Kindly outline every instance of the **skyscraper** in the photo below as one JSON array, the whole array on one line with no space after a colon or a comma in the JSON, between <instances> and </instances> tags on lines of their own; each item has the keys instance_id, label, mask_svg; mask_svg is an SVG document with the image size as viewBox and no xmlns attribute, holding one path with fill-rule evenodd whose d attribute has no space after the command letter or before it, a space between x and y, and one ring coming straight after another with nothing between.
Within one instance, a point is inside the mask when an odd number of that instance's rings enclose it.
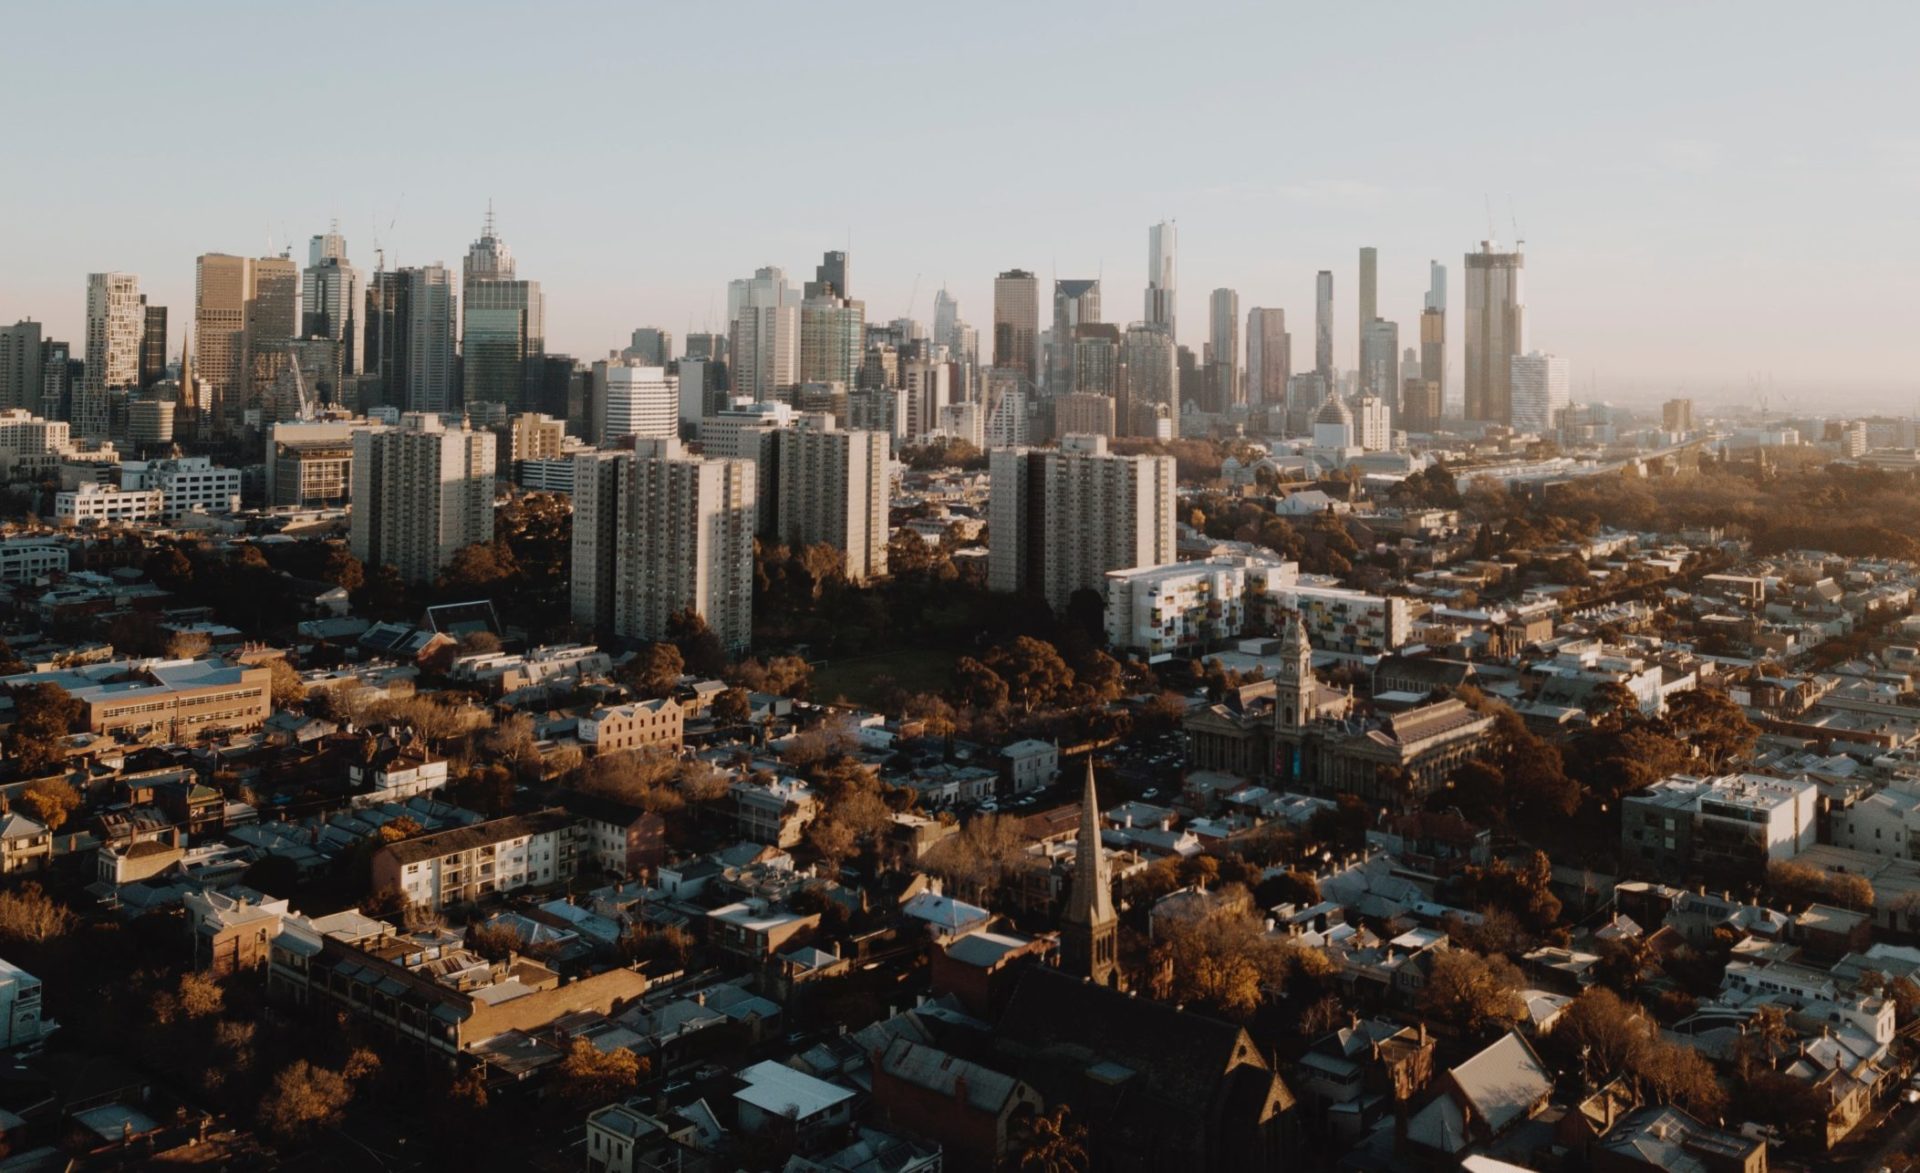
<instances>
[{"instance_id":1,"label":"skyscraper","mask_svg":"<svg viewBox=\"0 0 1920 1173\"><path fill-rule=\"evenodd\" d=\"M846 578L856 583L887 573L890 436L881 431L843 431L830 426L781 428L774 435L778 481L776 535L795 549L823 542L844 553Z\"/></svg>"},{"instance_id":2,"label":"skyscraper","mask_svg":"<svg viewBox=\"0 0 1920 1173\"><path fill-rule=\"evenodd\" d=\"M753 542L756 529L756 468L752 460L702 459L684 455L675 440L640 440L634 452L596 452L575 455L571 560L572 613L575 621L602 633L643 640L665 639L676 616L689 610L701 616L725 648L736 652L749 646L752 629Z\"/></svg>"},{"instance_id":3,"label":"skyscraper","mask_svg":"<svg viewBox=\"0 0 1920 1173\"><path fill-rule=\"evenodd\" d=\"M865 332L864 304L831 292L820 292L804 298L800 309L799 382L837 382L848 388L855 386L864 356Z\"/></svg>"},{"instance_id":4,"label":"skyscraper","mask_svg":"<svg viewBox=\"0 0 1920 1173\"><path fill-rule=\"evenodd\" d=\"M1170 440L1177 433L1177 423L1180 412L1180 394L1177 347L1174 336L1162 328L1144 323L1136 323L1128 327L1122 339L1123 381L1124 393L1116 410L1116 430L1122 435L1155 437L1164 424Z\"/></svg>"},{"instance_id":5,"label":"skyscraper","mask_svg":"<svg viewBox=\"0 0 1920 1173\"><path fill-rule=\"evenodd\" d=\"M665 367L673 362L673 336L671 332L655 327L641 327L632 331L629 346L622 352L622 357L639 365Z\"/></svg>"},{"instance_id":6,"label":"skyscraper","mask_svg":"<svg viewBox=\"0 0 1920 1173\"><path fill-rule=\"evenodd\" d=\"M1037 379L1038 310L1038 282L1033 272L1014 269L1000 273L995 279L994 300L993 365L996 369L1017 371L1030 387Z\"/></svg>"},{"instance_id":7,"label":"skyscraper","mask_svg":"<svg viewBox=\"0 0 1920 1173\"><path fill-rule=\"evenodd\" d=\"M1101 322L1100 285L1099 279L1057 279L1054 284L1053 321L1051 335L1047 390L1050 395L1065 394L1073 389L1072 355L1075 330L1079 325Z\"/></svg>"},{"instance_id":8,"label":"skyscraper","mask_svg":"<svg viewBox=\"0 0 1920 1173\"><path fill-rule=\"evenodd\" d=\"M1164 221L1149 228L1148 284L1145 295L1145 323L1177 337L1177 276L1176 272L1177 228L1173 222Z\"/></svg>"},{"instance_id":9,"label":"skyscraper","mask_svg":"<svg viewBox=\"0 0 1920 1173\"><path fill-rule=\"evenodd\" d=\"M1511 398L1511 425L1516 431L1546 436L1558 426L1559 416L1570 404L1570 375L1567 360L1550 354L1530 352L1523 355L1514 355L1509 359Z\"/></svg>"},{"instance_id":10,"label":"skyscraper","mask_svg":"<svg viewBox=\"0 0 1920 1173\"><path fill-rule=\"evenodd\" d=\"M1365 345L1365 334L1368 327L1378 316L1377 282L1378 266L1377 248L1369 246L1359 248L1358 281L1358 315L1357 338L1364 353ZM1362 372L1364 385L1366 362L1363 355L1358 367Z\"/></svg>"},{"instance_id":11,"label":"skyscraper","mask_svg":"<svg viewBox=\"0 0 1920 1173\"><path fill-rule=\"evenodd\" d=\"M1447 273L1445 267L1435 260L1430 265L1430 285L1425 297L1420 329L1419 373L1423 382L1439 386L1444 400L1446 332Z\"/></svg>"},{"instance_id":12,"label":"skyscraper","mask_svg":"<svg viewBox=\"0 0 1920 1173\"><path fill-rule=\"evenodd\" d=\"M93 273L87 279L85 365L82 382L75 395L73 430L78 435L103 438L109 434L110 418L108 390L138 387L140 349L145 330L144 305L135 275L120 273Z\"/></svg>"},{"instance_id":13,"label":"skyscraper","mask_svg":"<svg viewBox=\"0 0 1920 1173\"><path fill-rule=\"evenodd\" d=\"M1376 318L1368 322L1363 330L1359 385L1364 392L1391 404L1397 400L1400 382L1399 364L1400 356L1398 323Z\"/></svg>"},{"instance_id":14,"label":"skyscraper","mask_svg":"<svg viewBox=\"0 0 1920 1173\"><path fill-rule=\"evenodd\" d=\"M752 278L730 281L728 293L730 330L731 378L735 394L759 401L772 401L779 391L798 382L801 296L788 282L782 269L770 266L758 269Z\"/></svg>"},{"instance_id":15,"label":"skyscraper","mask_svg":"<svg viewBox=\"0 0 1920 1173\"><path fill-rule=\"evenodd\" d=\"M297 263L287 256L257 258L251 262L245 314L245 351L242 368L244 392L236 391L230 427L238 424L244 409L267 404L277 381L291 359L290 343L299 335L301 312L301 273Z\"/></svg>"},{"instance_id":16,"label":"skyscraper","mask_svg":"<svg viewBox=\"0 0 1920 1173\"><path fill-rule=\"evenodd\" d=\"M406 365L404 406L407 411L445 413L455 411L455 329L458 316L451 271L439 264L401 270L406 288L404 300L407 315L404 358Z\"/></svg>"},{"instance_id":17,"label":"skyscraper","mask_svg":"<svg viewBox=\"0 0 1920 1173\"><path fill-rule=\"evenodd\" d=\"M42 413L43 367L43 341L41 324L31 320L21 320L12 326L0 327L0 410L23 409L38 414Z\"/></svg>"},{"instance_id":18,"label":"skyscraper","mask_svg":"<svg viewBox=\"0 0 1920 1173\"><path fill-rule=\"evenodd\" d=\"M1209 340L1206 365L1206 373L1209 401L1206 406L1209 411L1224 412L1242 401L1239 377L1239 305L1237 291L1219 287L1209 297Z\"/></svg>"},{"instance_id":19,"label":"skyscraper","mask_svg":"<svg viewBox=\"0 0 1920 1173\"><path fill-rule=\"evenodd\" d=\"M1316 300L1315 371L1329 388L1334 385L1333 354L1333 275L1331 271L1323 270L1316 275Z\"/></svg>"},{"instance_id":20,"label":"skyscraper","mask_svg":"<svg viewBox=\"0 0 1920 1173\"><path fill-rule=\"evenodd\" d=\"M352 496L350 543L353 554L369 567L392 565L406 583L430 582L462 547L492 540L497 439L492 432L448 428L437 414L408 413L397 428L368 428L353 433Z\"/></svg>"},{"instance_id":21,"label":"skyscraper","mask_svg":"<svg viewBox=\"0 0 1920 1173\"><path fill-rule=\"evenodd\" d=\"M1466 254L1466 301L1464 402L1466 419L1505 423L1512 419L1511 358L1526 353L1524 309L1524 257L1518 246L1510 253L1498 252L1494 241L1482 241L1478 252Z\"/></svg>"},{"instance_id":22,"label":"skyscraper","mask_svg":"<svg viewBox=\"0 0 1920 1173\"><path fill-rule=\"evenodd\" d=\"M804 283L803 296L807 298L825 296L850 298L848 253L841 251L828 251L823 254L823 260L816 268L815 281Z\"/></svg>"},{"instance_id":23,"label":"skyscraper","mask_svg":"<svg viewBox=\"0 0 1920 1173\"><path fill-rule=\"evenodd\" d=\"M1694 431L1693 399L1687 398L1675 398L1666 401L1663 405L1663 428L1667 432L1686 436ZM0 371L0 377L4 377L4 373Z\"/></svg>"},{"instance_id":24,"label":"skyscraper","mask_svg":"<svg viewBox=\"0 0 1920 1173\"><path fill-rule=\"evenodd\" d=\"M629 437L673 439L679 436L680 406L678 378L661 367L630 366L602 361L593 365L595 421L591 437L596 444L613 445Z\"/></svg>"},{"instance_id":25,"label":"skyscraper","mask_svg":"<svg viewBox=\"0 0 1920 1173\"><path fill-rule=\"evenodd\" d=\"M1285 405L1287 381L1291 375L1290 335L1286 331L1284 309L1254 307L1247 312L1246 402L1256 408Z\"/></svg>"},{"instance_id":26,"label":"skyscraper","mask_svg":"<svg viewBox=\"0 0 1920 1173\"><path fill-rule=\"evenodd\" d=\"M1167 456L1128 456L1109 454L1105 436L1064 436L1057 450L997 449L990 454L989 586L996 592L1034 595L1062 614L1076 591L1103 590L1107 571L1168 562L1175 559L1174 530L1175 488L1174 460Z\"/></svg>"},{"instance_id":27,"label":"skyscraper","mask_svg":"<svg viewBox=\"0 0 1920 1173\"><path fill-rule=\"evenodd\" d=\"M325 338L341 343L341 376L365 374L364 343L365 333L361 321L364 301L362 273L348 262L346 240L336 230L310 238L308 266L302 272L302 310L300 334L303 338Z\"/></svg>"},{"instance_id":28,"label":"skyscraper","mask_svg":"<svg viewBox=\"0 0 1920 1173\"><path fill-rule=\"evenodd\" d=\"M152 386L164 378L166 373L168 332L168 310L165 306L144 305L143 310L143 328L140 352L138 385L143 390Z\"/></svg>"},{"instance_id":29,"label":"skyscraper","mask_svg":"<svg viewBox=\"0 0 1920 1173\"><path fill-rule=\"evenodd\" d=\"M470 247L463 269L462 358L462 390L466 404L495 403L515 412L525 405L528 385L544 351L544 299L538 281L519 280L510 248L497 236L490 208L481 235Z\"/></svg>"},{"instance_id":30,"label":"skyscraper","mask_svg":"<svg viewBox=\"0 0 1920 1173\"><path fill-rule=\"evenodd\" d=\"M933 340L936 345L945 346L957 352L956 328L960 325L958 315L958 303L944 286L934 296Z\"/></svg>"}]
</instances>

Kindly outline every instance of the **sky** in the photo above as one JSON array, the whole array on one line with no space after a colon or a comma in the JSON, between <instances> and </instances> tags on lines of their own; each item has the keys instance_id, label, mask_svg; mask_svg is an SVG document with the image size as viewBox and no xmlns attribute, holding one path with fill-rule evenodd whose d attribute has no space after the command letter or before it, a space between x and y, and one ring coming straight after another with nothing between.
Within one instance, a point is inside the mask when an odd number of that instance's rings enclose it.
<instances>
[{"instance_id":1,"label":"sky","mask_svg":"<svg viewBox=\"0 0 1920 1173\"><path fill-rule=\"evenodd\" d=\"M1380 249L1380 310L1413 342L1430 258L1450 267L1452 393L1457 396L1464 254L1485 237L1526 240L1529 345L1569 359L1577 397L1641 401L1676 392L1804 410L1920 404L1912 342L1920 293L1920 5L1910 3L1176 3L541 3L100 3L12 5L0 47L0 100L16 147L0 196L0 322L33 316L56 337L81 340L86 272L136 272L151 302L169 305L177 354L198 253L295 250L337 218L355 264L459 263L491 203L523 276L544 284L549 349L592 358L624 345L634 326L724 330L725 283L772 263L804 282L825 249L850 249L853 290L872 321L931 316L934 290L947 286L966 320L990 336L992 276L1007 267L1102 280L1106 319L1141 318L1148 224L1178 222L1180 340L1199 349L1210 289L1236 288L1242 305L1285 309L1298 367L1311 362L1314 273L1335 272L1337 362L1355 364L1357 249Z\"/></svg>"}]
</instances>

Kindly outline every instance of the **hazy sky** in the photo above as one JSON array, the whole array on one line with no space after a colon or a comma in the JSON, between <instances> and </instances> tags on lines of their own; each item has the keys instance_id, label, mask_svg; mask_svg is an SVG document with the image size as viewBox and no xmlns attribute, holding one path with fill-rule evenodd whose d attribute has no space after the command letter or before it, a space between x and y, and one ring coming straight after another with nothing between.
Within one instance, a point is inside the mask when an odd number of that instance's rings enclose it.
<instances>
[{"instance_id":1,"label":"hazy sky","mask_svg":"<svg viewBox=\"0 0 1920 1173\"><path fill-rule=\"evenodd\" d=\"M337 216L356 264L371 270L376 234L390 263L459 262L491 199L523 276L544 282L550 348L589 357L622 345L634 325L723 329L725 282L769 263L804 281L824 249L851 246L854 290L873 320L930 313L942 282L986 335L996 270L1102 277L1106 318L1139 319L1149 222L1178 220L1181 339L1199 348L1212 287L1287 311L1298 366L1310 356L1314 271L1336 272L1336 357L1354 364L1356 248L1381 249L1381 311L1413 338L1430 257L1450 266L1457 355L1462 254L1488 233L1527 240L1531 344L1571 359L1577 392L1629 398L1675 387L1713 398L1770 375L1782 401L1810 410L1830 391L1910 406L1920 391L1912 345L1920 294L1920 4L1589 4L810 3L13 4L0 43L0 97L13 143L0 201L0 320L32 315L78 343L87 271L134 271L152 301L172 306L176 353L198 252L297 248Z\"/></svg>"}]
</instances>

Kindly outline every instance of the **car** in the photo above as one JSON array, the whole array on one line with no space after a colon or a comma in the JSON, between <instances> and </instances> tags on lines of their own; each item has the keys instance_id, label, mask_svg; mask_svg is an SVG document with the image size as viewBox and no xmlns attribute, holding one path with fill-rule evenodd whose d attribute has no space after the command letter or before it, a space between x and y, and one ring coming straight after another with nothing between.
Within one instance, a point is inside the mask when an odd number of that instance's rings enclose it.
<instances>
[{"instance_id":1,"label":"car","mask_svg":"<svg viewBox=\"0 0 1920 1173\"><path fill-rule=\"evenodd\" d=\"M1142 792L1143 799L1153 799L1158 797L1160 793L1159 788L1148 788Z\"/></svg>"}]
</instances>

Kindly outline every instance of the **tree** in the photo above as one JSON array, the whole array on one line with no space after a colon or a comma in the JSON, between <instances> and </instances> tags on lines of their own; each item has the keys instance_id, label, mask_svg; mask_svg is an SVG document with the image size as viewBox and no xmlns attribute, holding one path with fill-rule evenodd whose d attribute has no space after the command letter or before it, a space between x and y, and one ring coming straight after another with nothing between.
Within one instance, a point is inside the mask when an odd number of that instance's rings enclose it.
<instances>
[{"instance_id":1,"label":"tree","mask_svg":"<svg viewBox=\"0 0 1920 1173\"><path fill-rule=\"evenodd\" d=\"M1086 1146L1087 1134L1085 1127L1072 1120L1069 1108L1062 1103L1049 1113L1027 1116L1019 1129L1018 1147L1012 1158L1013 1167L1023 1173L1085 1173L1092 1166Z\"/></svg>"},{"instance_id":2,"label":"tree","mask_svg":"<svg viewBox=\"0 0 1920 1173\"><path fill-rule=\"evenodd\" d=\"M954 667L955 688L967 702L979 708L996 708L1007 703L1010 693L1008 683L986 664L969 656L961 656Z\"/></svg>"},{"instance_id":3,"label":"tree","mask_svg":"<svg viewBox=\"0 0 1920 1173\"><path fill-rule=\"evenodd\" d=\"M714 719L723 725L737 725L746 722L751 714L751 698L747 690L739 687L732 687L716 695L711 707Z\"/></svg>"},{"instance_id":4,"label":"tree","mask_svg":"<svg viewBox=\"0 0 1920 1173\"><path fill-rule=\"evenodd\" d=\"M706 678L717 678L724 672L727 662L727 651L702 615L691 609L686 609L670 617L667 634L670 640L679 648L688 671Z\"/></svg>"},{"instance_id":5,"label":"tree","mask_svg":"<svg viewBox=\"0 0 1920 1173\"><path fill-rule=\"evenodd\" d=\"M184 1016L190 1019L200 1019L218 1015L225 1007L225 991L217 981L209 975L198 972L188 972L181 976L178 988L178 1004Z\"/></svg>"},{"instance_id":6,"label":"tree","mask_svg":"<svg viewBox=\"0 0 1920 1173\"><path fill-rule=\"evenodd\" d=\"M468 598L489 596L500 592L520 571L508 544L498 541L472 543L457 550L437 581L438 590L445 595Z\"/></svg>"},{"instance_id":7,"label":"tree","mask_svg":"<svg viewBox=\"0 0 1920 1173\"><path fill-rule=\"evenodd\" d=\"M84 715L84 707L61 687L51 683L36 683L13 689L16 718L9 740L9 752L14 756L21 774L31 777L53 770L64 761L67 738Z\"/></svg>"},{"instance_id":8,"label":"tree","mask_svg":"<svg viewBox=\"0 0 1920 1173\"><path fill-rule=\"evenodd\" d=\"M1717 771L1729 760L1741 757L1750 752L1758 737L1758 729L1749 721L1743 708L1722 691L1697 687L1677 694L1669 704L1668 720L1707 761L1710 769Z\"/></svg>"},{"instance_id":9,"label":"tree","mask_svg":"<svg viewBox=\"0 0 1920 1173\"><path fill-rule=\"evenodd\" d=\"M586 1038L576 1038L558 1068L551 1090L569 1116L622 1098L632 1092L647 1068L646 1064L631 1051L621 1047L603 1053Z\"/></svg>"},{"instance_id":10,"label":"tree","mask_svg":"<svg viewBox=\"0 0 1920 1173\"><path fill-rule=\"evenodd\" d=\"M212 643L211 638L203 632L192 631L174 632L167 637L163 654L170 659L183 660L196 659L206 655L211 651Z\"/></svg>"},{"instance_id":11,"label":"tree","mask_svg":"<svg viewBox=\"0 0 1920 1173\"><path fill-rule=\"evenodd\" d=\"M295 1143L309 1139L323 1129L337 1125L352 1097L352 1086L341 1073L298 1059L276 1074L271 1089L260 1105L261 1126L277 1139Z\"/></svg>"},{"instance_id":12,"label":"tree","mask_svg":"<svg viewBox=\"0 0 1920 1173\"><path fill-rule=\"evenodd\" d=\"M56 777L44 777L30 782L21 792L19 800L31 815L47 826L50 831L56 831L65 825L73 811L81 805L82 799L78 791L64 779Z\"/></svg>"},{"instance_id":13,"label":"tree","mask_svg":"<svg viewBox=\"0 0 1920 1173\"><path fill-rule=\"evenodd\" d=\"M78 922L74 914L62 903L47 895L37 883L28 882L17 889L0 891L0 940L12 943L42 944L71 932Z\"/></svg>"},{"instance_id":14,"label":"tree","mask_svg":"<svg viewBox=\"0 0 1920 1173\"><path fill-rule=\"evenodd\" d=\"M1036 707L1050 704L1073 686L1074 676L1052 644L1027 636L1017 636L1010 642L993 649L987 656L986 665L1007 684L1010 697L1017 700L1028 713Z\"/></svg>"},{"instance_id":15,"label":"tree","mask_svg":"<svg viewBox=\"0 0 1920 1173\"><path fill-rule=\"evenodd\" d=\"M1168 994L1176 1001L1203 1002L1234 1019L1246 1019L1262 1004L1269 988L1281 987L1290 975L1326 976L1334 967L1322 954L1283 943L1267 935L1264 922L1228 899L1198 917L1174 919L1161 930L1155 956L1172 975Z\"/></svg>"},{"instance_id":16,"label":"tree","mask_svg":"<svg viewBox=\"0 0 1920 1173\"><path fill-rule=\"evenodd\" d=\"M685 660L679 648L672 643L651 643L640 649L622 669L622 679L640 695L647 698L661 698L671 694L686 670Z\"/></svg>"},{"instance_id":17,"label":"tree","mask_svg":"<svg viewBox=\"0 0 1920 1173\"><path fill-rule=\"evenodd\" d=\"M1502 958L1487 958L1464 948L1444 949L1434 957L1426 983L1420 994L1420 1009L1436 1018L1474 1035L1516 1024L1526 1013L1518 992L1523 983L1519 970Z\"/></svg>"},{"instance_id":18,"label":"tree","mask_svg":"<svg viewBox=\"0 0 1920 1173\"><path fill-rule=\"evenodd\" d=\"M307 696L307 689L298 671L282 656L269 661L271 701L276 708L287 708L304 702Z\"/></svg>"}]
</instances>

